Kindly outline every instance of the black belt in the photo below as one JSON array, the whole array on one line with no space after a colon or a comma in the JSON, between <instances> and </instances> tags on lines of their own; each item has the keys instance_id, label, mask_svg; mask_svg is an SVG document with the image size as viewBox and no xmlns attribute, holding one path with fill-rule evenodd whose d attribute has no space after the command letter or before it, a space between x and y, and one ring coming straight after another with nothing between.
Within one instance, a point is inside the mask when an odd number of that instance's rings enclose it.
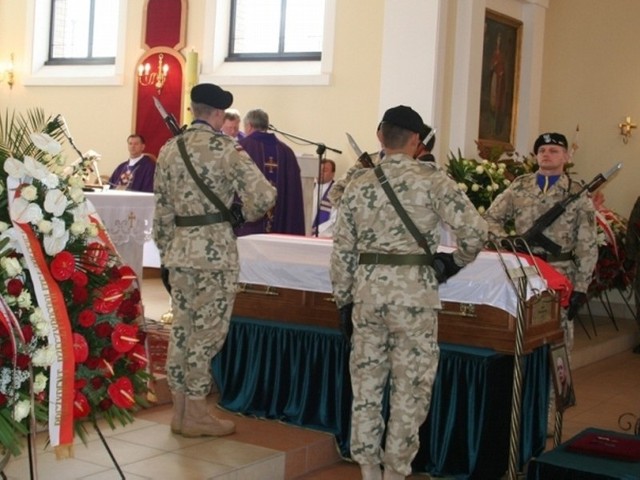
<instances>
[{"instance_id":1,"label":"black belt","mask_svg":"<svg viewBox=\"0 0 640 480\"><path fill-rule=\"evenodd\" d=\"M215 213L207 214L200 215L186 216L175 216L175 225L179 227L188 227L209 225L213 224L220 223L227 221L226 217L220 212Z\"/></svg>"},{"instance_id":2,"label":"black belt","mask_svg":"<svg viewBox=\"0 0 640 480\"><path fill-rule=\"evenodd\" d=\"M574 252L572 251L570 252L566 252L555 255L550 254L546 256L545 261L549 262L549 263L565 261L569 261L574 259Z\"/></svg>"},{"instance_id":3,"label":"black belt","mask_svg":"<svg viewBox=\"0 0 640 480\"><path fill-rule=\"evenodd\" d=\"M431 256L424 254L393 254L371 253L361 253L359 256L359 264L390 265L431 265Z\"/></svg>"}]
</instances>

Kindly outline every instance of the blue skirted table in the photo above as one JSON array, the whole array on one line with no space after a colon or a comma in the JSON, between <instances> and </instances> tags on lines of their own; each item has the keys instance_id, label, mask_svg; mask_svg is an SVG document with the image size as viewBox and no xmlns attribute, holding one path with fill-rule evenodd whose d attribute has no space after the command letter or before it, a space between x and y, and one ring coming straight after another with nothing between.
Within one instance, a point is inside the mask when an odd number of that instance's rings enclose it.
<instances>
[{"instance_id":1,"label":"blue skirted table","mask_svg":"<svg viewBox=\"0 0 640 480\"><path fill-rule=\"evenodd\" d=\"M234 317L224 349L213 361L213 372L221 392L220 404L228 410L262 418L272 419L332 433L343 456L349 457L351 392L348 363L349 347L337 329ZM421 446L413 465L414 471L460 478L498 478L507 471L513 363L513 357L485 349L441 344L441 356L429 415L420 432ZM524 358L524 382L520 452L520 466L543 451L546 439L546 417L549 392L548 347L540 347Z\"/></svg>"}]
</instances>

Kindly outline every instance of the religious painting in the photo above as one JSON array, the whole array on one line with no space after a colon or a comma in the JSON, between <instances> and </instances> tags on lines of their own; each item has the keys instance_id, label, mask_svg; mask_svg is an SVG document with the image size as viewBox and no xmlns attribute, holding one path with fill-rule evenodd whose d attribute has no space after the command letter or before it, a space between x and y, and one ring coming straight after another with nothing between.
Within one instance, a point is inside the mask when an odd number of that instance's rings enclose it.
<instances>
[{"instance_id":1,"label":"religious painting","mask_svg":"<svg viewBox=\"0 0 640 480\"><path fill-rule=\"evenodd\" d=\"M482 147L501 146L508 150L513 150L515 128L517 115L517 104L520 64L520 49L522 26L522 22L487 9L485 18L480 103L480 110L478 144Z\"/></svg>"},{"instance_id":2,"label":"religious painting","mask_svg":"<svg viewBox=\"0 0 640 480\"><path fill-rule=\"evenodd\" d=\"M560 344L551 348L550 353L550 365L553 381L553 387L555 392L556 406L556 410L562 412L566 409L576 404L575 394L567 350L565 344Z\"/></svg>"}]
</instances>

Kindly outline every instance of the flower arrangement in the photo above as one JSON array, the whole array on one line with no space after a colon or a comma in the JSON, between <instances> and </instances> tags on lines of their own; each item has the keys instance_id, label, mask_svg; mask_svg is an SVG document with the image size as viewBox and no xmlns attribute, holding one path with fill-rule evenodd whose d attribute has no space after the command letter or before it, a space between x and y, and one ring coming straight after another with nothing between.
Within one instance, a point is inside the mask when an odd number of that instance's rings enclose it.
<instances>
[{"instance_id":1,"label":"flower arrangement","mask_svg":"<svg viewBox=\"0 0 640 480\"><path fill-rule=\"evenodd\" d=\"M16 322L4 322L0 353L0 444L15 454L19 449L16 436L23 435L33 427L27 422L32 407L35 412L35 420L42 421L48 414L51 443L55 447L70 445L74 431L84 440L85 424L104 417L113 429L117 420L122 425L133 421L132 411L146 404L149 380L144 332L139 328L143 313L137 280L132 269L120 261L102 225L94 215L84 197L82 174L91 164L90 158L66 168L56 136L62 126L53 121L46 121L41 111L35 111L25 120L19 117L16 128L0 128L0 133L11 132L1 139L0 155L4 181L0 183L0 193L7 196L0 206L0 240L6 244L0 259L0 295ZM61 447L56 453L66 456Z\"/></svg>"},{"instance_id":2,"label":"flower arrangement","mask_svg":"<svg viewBox=\"0 0 640 480\"><path fill-rule=\"evenodd\" d=\"M502 155L496 160L483 159L479 160L463 158L459 150L456 157L453 153L449 154L447 171L450 177L455 180L476 207L480 213L484 213L494 199L509 186L513 179L523 174L535 171L538 168L534 158L526 157L518 160L517 154L508 154Z\"/></svg>"},{"instance_id":3,"label":"flower arrangement","mask_svg":"<svg viewBox=\"0 0 640 480\"><path fill-rule=\"evenodd\" d=\"M459 150L457 156L452 153L448 157L447 173L463 190L480 213L484 213L494 199L509 186L513 179L523 174L537 171L537 163L534 156L519 157L515 152L506 153L494 150L485 158L479 160L463 158ZM595 193L594 198L598 231L599 255L592 282L589 287L589 295L598 295L607 290L616 289L626 289L633 280L632 273L623 269L624 255L624 240L626 233L626 220L604 206L604 199L601 193ZM505 230L515 234L511 227L507 225ZM567 171L573 167L573 163L567 163Z\"/></svg>"}]
</instances>

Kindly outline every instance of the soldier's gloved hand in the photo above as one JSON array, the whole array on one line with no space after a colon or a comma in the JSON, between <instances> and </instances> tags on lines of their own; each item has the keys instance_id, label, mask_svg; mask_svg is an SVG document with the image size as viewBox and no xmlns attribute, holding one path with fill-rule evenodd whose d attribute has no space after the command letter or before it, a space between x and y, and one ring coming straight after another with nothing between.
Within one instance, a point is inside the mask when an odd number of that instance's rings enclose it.
<instances>
[{"instance_id":1,"label":"soldier's gloved hand","mask_svg":"<svg viewBox=\"0 0 640 480\"><path fill-rule=\"evenodd\" d=\"M161 279L164 286L168 293L171 293L171 285L169 279L169 270L163 265L161 265L160 268Z\"/></svg>"},{"instance_id":2,"label":"soldier's gloved hand","mask_svg":"<svg viewBox=\"0 0 640 480\"><path fill-rule=\"evenodd\" d=\"M571 295L567 312L567 316L568 320L573 320L577 314L581 306L587 302L587 297L586 293L574 291Z\"/></svg>"},{"instance_id":3,"label":"soldier's gloved hand","mask_svg":"<svg viewBox=\"0 0 640 480\"><path fill-rule=\"evenodd\" d=\"M460 271L462 267L458 266L454 261L452 253L437 252L434 256L432 266L435 271L435 275L438 282L442 283L446 282L448 278L452 277Z\"/></svg>"},{"instance_id":4,"label":"soldier's gloved hand","mask_svg":"<svg viewBox=\"0 0 640 480\"><path fill-rule=\"evenodd\" d=\"M339 316L340 330L345 339L350 342L353 331L352 315L353 309L353 303L350 303L339 308Z\"/></svg>"}]
</instances>

